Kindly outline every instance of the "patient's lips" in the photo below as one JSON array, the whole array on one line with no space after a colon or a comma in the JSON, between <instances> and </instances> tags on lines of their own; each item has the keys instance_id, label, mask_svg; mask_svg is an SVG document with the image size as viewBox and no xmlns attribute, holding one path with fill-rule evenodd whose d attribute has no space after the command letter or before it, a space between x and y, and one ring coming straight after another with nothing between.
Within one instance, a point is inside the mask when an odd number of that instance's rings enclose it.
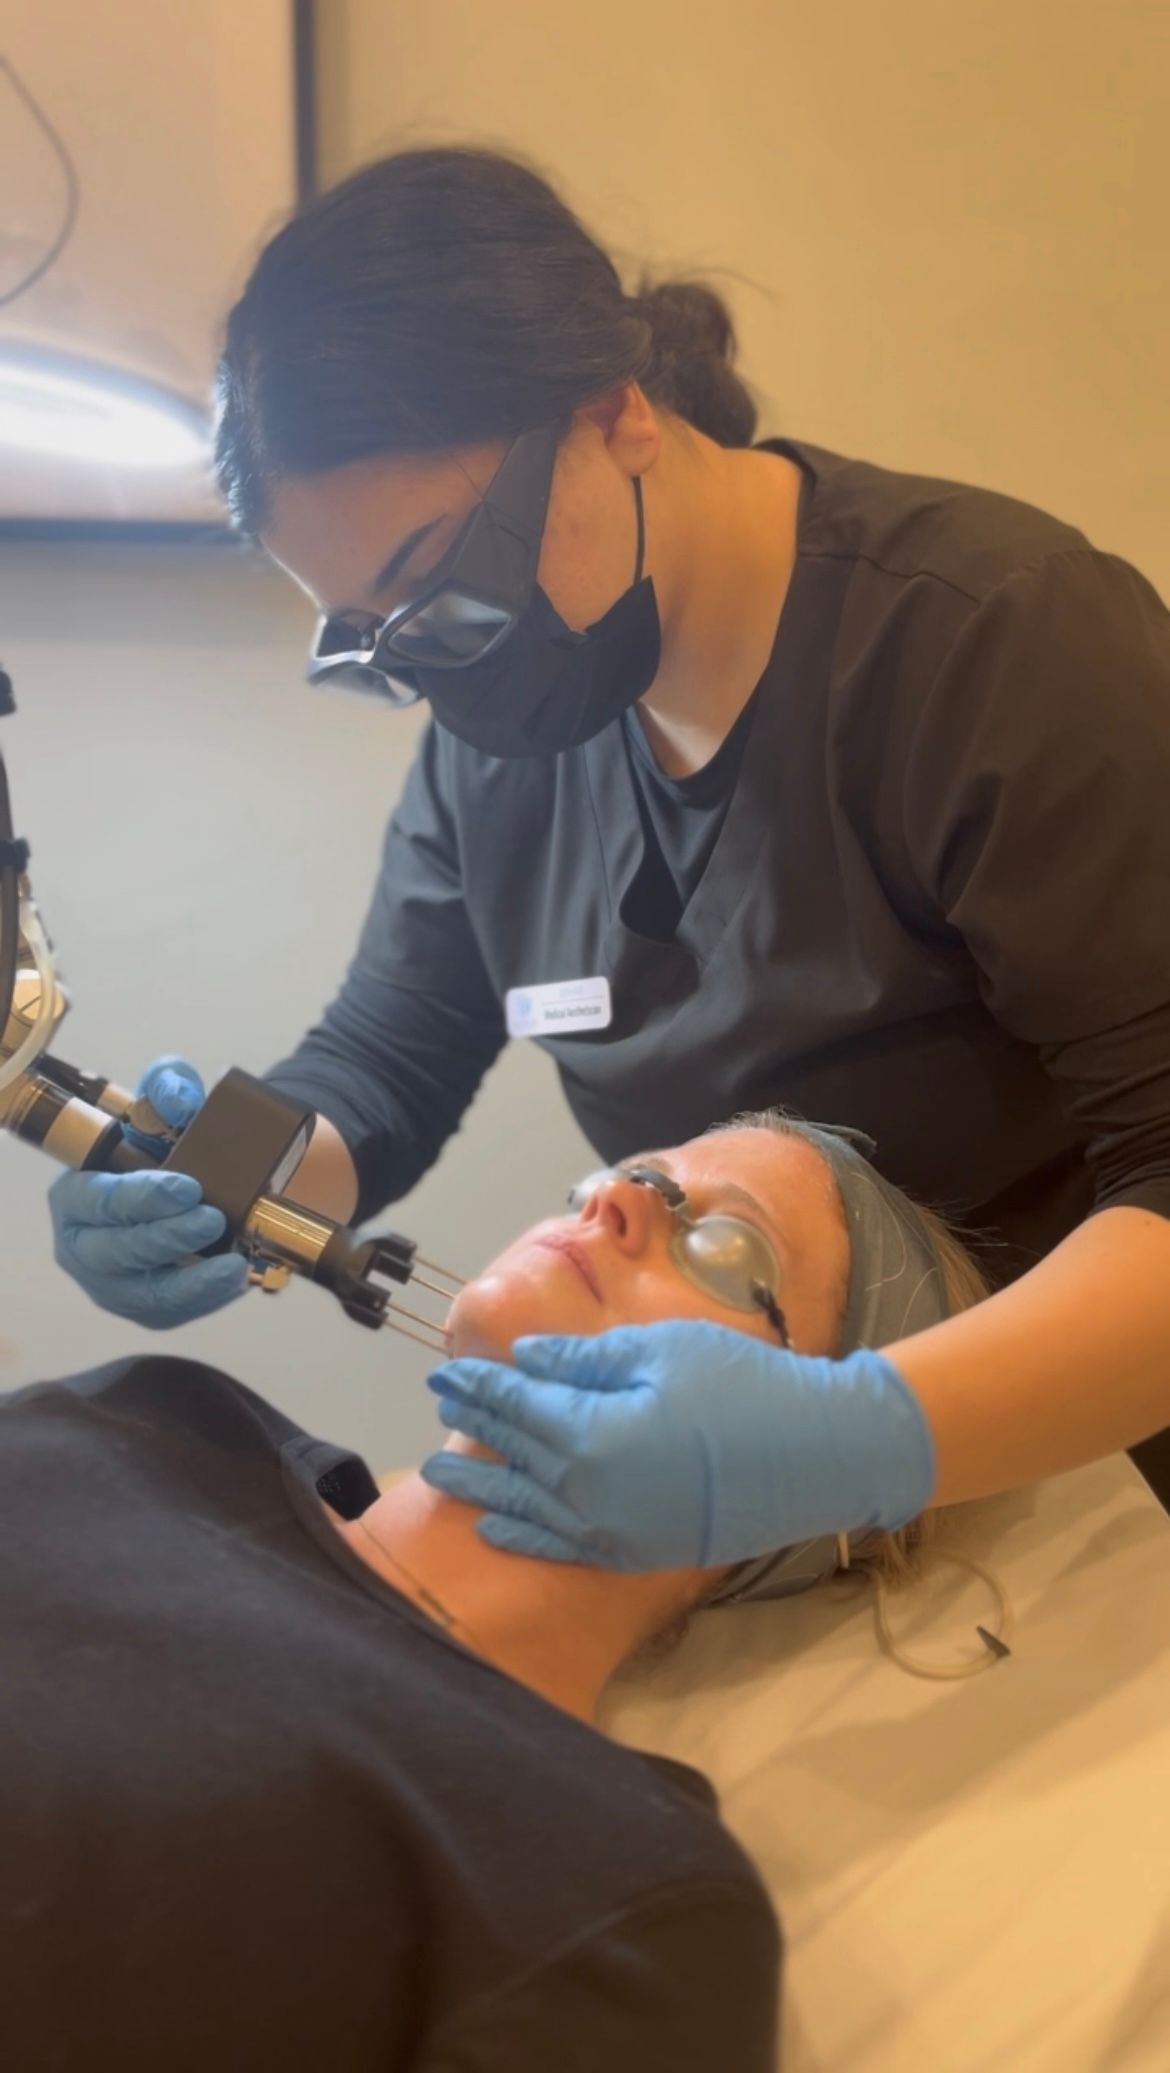
<instances>
[{"instance_id":1,"label":"patient's lips","mask_svg":"<svg viewBox=\"0 0 1170 2073\"><path fill-rule=\"evenodd\" d=\"M538 1246L561 1254L575 1269L598 1302L602 1300L600 1287L584 1249L565 1233L549 1233L538 1238L533 1242Z\"/></svg>"}]
</instances>

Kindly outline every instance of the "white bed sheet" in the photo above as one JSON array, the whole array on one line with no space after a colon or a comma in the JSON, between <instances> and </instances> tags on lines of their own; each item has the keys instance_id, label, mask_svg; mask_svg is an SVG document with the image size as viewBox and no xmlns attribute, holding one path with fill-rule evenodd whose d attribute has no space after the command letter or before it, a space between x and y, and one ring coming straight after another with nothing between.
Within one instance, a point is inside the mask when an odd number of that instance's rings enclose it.
<instances>
[{"instance_id":1,"label":"white bed sheet","mask_svg":"<svg viewBox=\"0 0 1170 2073\"><path fill-rule=\"evenodd\" d=\"M725 1819L761 1868L783 1925L786 1949L780 2064L786 2073L1169 2073L1170 2065L1170 1521L1125 1456L953 1515L947 1544L966 1549L998 1573L1014 1605L1013 1656L983 1675L945 1684L914 1678L878 1650L867 1586L833 1585L800 1599L702 1614L671 1658L626 1674L610 1688L601 1724L619 1740L696 1764L716 1783ZM973 1623L994 1623L994 1599L979 1580L943 1565L892 1602L892 1624L915 1653L950 1662L979 1648Z\"/></svg>"}]
</instances>

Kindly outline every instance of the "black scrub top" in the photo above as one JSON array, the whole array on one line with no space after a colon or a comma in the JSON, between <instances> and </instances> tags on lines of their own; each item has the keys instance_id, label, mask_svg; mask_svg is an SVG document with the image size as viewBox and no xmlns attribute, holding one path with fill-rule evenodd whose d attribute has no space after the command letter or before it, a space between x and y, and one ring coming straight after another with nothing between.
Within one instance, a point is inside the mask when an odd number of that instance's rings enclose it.
<instances>
[{"instance_id":1,"label":"black scrub top","mask_svg":"<svg viewBox=\"0 0 1170 2073\"><path fill-rule=\"evenodd\" d=\"M405 1193L434 1161L503 1043L506 990L603 975L611 982L613 1020L605 1030L544 1037L577 1123L605 1162L679 1142L740 1110L779 1104L810 1119L868 1130L885 1175L961 1223L995 1282L1023 1271L1096 1207L1130 1202L1170 1216L1170 614L1140 572L1044 512L1000 494L884 469L787 439L765 443L803 469L795 562L769 662L736 735L722 796L700 798L705 830L657 792L626 718L575 751L527 760L496 760L430 724L387 833L383 864L357 954L337 1000L272 1079L331 1118L354 1154L363 1218Z\"/></svg>"}]
</instances>

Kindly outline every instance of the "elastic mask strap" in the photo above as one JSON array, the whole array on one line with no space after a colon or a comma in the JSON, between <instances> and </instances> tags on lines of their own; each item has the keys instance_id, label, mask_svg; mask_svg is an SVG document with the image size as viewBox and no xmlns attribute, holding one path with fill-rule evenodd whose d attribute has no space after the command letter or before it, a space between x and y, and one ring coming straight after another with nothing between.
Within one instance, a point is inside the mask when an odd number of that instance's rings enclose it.
<instances>
[{"instance_id":1,"label":"elastic mask strap","mask_svg":"<svg viewBox=\"0 0 1170 2073\"><path fill-rule=\"evenodd\" d=\"M635 585L641 580L643 569L645 541L645 524L641 478L637 476L632 480L636 507L637 525L637 544L634 580Z\"/></svg>"}]
</instances>

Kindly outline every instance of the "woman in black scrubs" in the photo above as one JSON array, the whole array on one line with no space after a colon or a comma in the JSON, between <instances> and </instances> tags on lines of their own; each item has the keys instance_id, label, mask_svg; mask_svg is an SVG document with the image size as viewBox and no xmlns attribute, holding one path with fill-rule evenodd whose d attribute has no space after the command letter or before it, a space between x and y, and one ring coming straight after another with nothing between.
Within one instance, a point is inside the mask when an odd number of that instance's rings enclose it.
<instances>
[{"instance_id":1,"label":"woman in black scrubs","mask_svg":"<svg viewBox=\"0 0 1170 2073\"><path fill-rule=\"evenodd\" d=\"M1000 1292L977 1310L847 1363L817 1363L762 1346L757 1388L728 1391L684 1323L519 1347L516 1367L460 1362L433 1377L446 1417L506 1459L438 1464L434 1480L488 1509L480 1529L503 1545L632 1567L742 1558L808 1533L882 1522L1073 1466L1170 1423L1170 615L1139 572L1045 512L984 490L897 473L787 437L752 445L755 411L736 375L727 313L707 289L682 283L627 296L611 263L542 179L494 154L431 149L367 167L289 224L266 248L229 323L221 376L220 477L234 515L316 600L322 615L311 673L431 705L355 961L337 1001L272 1078L324 1118L297 1191L333 1216L368 1216L409 1189L434 1160L509 1034L533 1035L554 1057L574 1116L607 1164L770 1103L869 1133L887 1177L960 1220ZM60 1255L99 1302L146 1323L180 1322L236 1292L243 1263L181 1264L215 1219L139 1187L123 1228L118 1180L69 1175L53 1191ZM146 1076L158 1107L188 1114L199 1090L173 1063Z\"/></svg>"}]
</instances>

